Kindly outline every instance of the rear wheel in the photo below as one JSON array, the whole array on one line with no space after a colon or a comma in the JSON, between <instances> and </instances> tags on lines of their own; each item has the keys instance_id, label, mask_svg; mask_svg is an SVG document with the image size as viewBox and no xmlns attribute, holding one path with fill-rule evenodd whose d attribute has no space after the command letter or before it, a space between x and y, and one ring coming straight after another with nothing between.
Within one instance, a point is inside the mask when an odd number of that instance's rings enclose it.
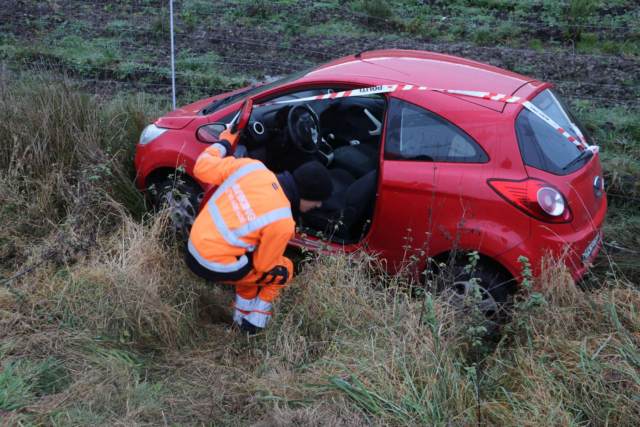
<instances>
[{"instance_id":1,"label":"rear wheel","mask_svg":"<svg viewBox=\"0 0 640 427\"><path fill-rule=\"evenodd\" d=\"M188 240L190 235L190 231L198 213L198 209L203 193L197 183L190 181L182 177L177 179L167 179L163 181L150 192L150 197L156 211L168 210L170 225L183 240Z\"/></svg>"},{"instance_id":2,"label":"rear wheel","mask_svg":"<svg viewBox=\"0 0 640 427\"><path fill-rule=\"evenodd\" d=\"M435 278L436 289L451 305L461 318L479 322L491 333L508 320L508 312L513 303L513 299L517 288L515 280L508 275L491 265L485 265L479 264L467 271L460 262L451 267L445 267Z\"/></svg>"}]
</instances>

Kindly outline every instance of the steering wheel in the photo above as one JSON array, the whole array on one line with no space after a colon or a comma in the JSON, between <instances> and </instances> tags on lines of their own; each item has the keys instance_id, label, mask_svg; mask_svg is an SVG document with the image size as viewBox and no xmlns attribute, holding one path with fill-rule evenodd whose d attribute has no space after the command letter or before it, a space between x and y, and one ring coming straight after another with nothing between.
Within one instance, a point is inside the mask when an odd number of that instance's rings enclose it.
<instances>
[{"instance_id":1,"label":"steering wheel","mask_svg":"<svg viewBox=\"0 0 640 427\"><path fill-rule=\"evenodd\" d=\"M288 117L288 132L291 140L296 148L307 153L314 154L319 150L319 145L322 138L320 128L320 123L317 115L308 105L304 104L294 106L289 112Z\"/></svg>"}]
</instances>

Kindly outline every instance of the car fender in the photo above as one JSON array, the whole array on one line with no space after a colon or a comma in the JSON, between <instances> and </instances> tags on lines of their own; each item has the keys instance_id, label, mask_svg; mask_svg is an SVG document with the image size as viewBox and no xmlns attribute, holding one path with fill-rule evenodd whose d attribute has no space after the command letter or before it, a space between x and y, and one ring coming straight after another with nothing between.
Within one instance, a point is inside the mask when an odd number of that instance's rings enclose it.
<instances>
[{"instance_id":1,"label":"car fender","mask_svg":"<svg viewBox=\"0 0 640 427\"><path fill-rule=\"evenodd\" d=\"M164 168L175 170L180 168L188 175L192 177L202 187L204 187L203 183L196 179L193 174L193 171L198 155L206 148L207 144L197 144L203 147L194 147L195 144L184 144L184 146L179 145L172 142L163 143L154 141L154 146L138 146L136 158L140 160L136 166L138 177L138 184L140 188L145 188L147 179L154 171Z\"/></svg>"}]
</instances>

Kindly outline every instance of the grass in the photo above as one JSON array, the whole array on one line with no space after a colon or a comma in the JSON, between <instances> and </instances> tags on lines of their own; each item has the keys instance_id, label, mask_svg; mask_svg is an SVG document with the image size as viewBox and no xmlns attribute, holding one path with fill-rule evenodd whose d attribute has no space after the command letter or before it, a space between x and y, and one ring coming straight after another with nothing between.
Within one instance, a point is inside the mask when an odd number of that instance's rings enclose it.
<instances>
[{"instance_id":1,"label":"grass","mask_svg":"<svg viewBox=\"0 0 640 427\"><path fill-rule=\"evenodd\" d=\"M427 424L542 425L598 424L633 425L640 419L637 403L640 392L638 341L640 294L622 256L600 257L594 272L606 285L587 294L572 283L560 260L549 258L541 276L533 279L530 293L518 296L517 309L499 340L477 341L476 333L454 313L444 297L410 290L399 279L381 274L373 257L362 253L312 256L276 305L274 321L265 333L252 339L230 330L232 287L207 285L183 268L183 247L165 232L164 217L135 216L136 210L127 207L128 193L114 184L131 185L131 163L98 154L108 150L128 152L149 111L159 107L150 99L122 95L104 104L69 85L37 80L2 86L2 195L1 229L2 275L7 278L51 253L50 261L0 288L0 405L3 423L65 426L130 424L147 425L254 424L292 425L381 424L406 425ZM607 227L638 228L638 219L614 206ZM620 115L618 124L631 119L624 132L634 129L633 118ZM67 128L59 114L73 118L76 124ZM39 112L28 113L32 104L39 104ZM116 174L116 164L121 165L123 175Z\"/></svg>"},{"instance_id":2,"label":"grass","mask_svg":"<svg viewBox=\"0 0 640 427\"><path fill-rule=\"evenodd\" d=\"M588 29L574 43L567 45L561 26L563 13L570 13L555 2L545 1L506 2L492 1L437 2L433 4L413 1L378 2L373 0L335 1L308 3L290 0L274 2L254 2L235 0L223 5L197 0L189 0L175 5L178 97L184 100L198 99L188 87L195 88L202 97L264 80L266 76L286 74L286 66L279 63L300 56L303 62L320 63L328 58L324 55L353 53L356 48L372 46L388 47L414 40L435 43L451 42L490 47L566 51L637 57L639 43L633 18L638 9L629 5L624 13L611 15L611 25L623 26L626 30ZM127 82L128 86L156 92L166 91L170 81L169 45L167 11L158 3L104 5L95 9L76 8L70 3L56 7L27 1L25 8L29 26L37 31L25 36L23 27L12 21L4 24L0 57L12 71L33 69L37 63L83 81L96 80ZM587 26L599 22L593 16L612 12L603 5L595 14L579 16ZM543 30L523 23L542 20L553 26ZM524 59L510 66L515 70L526 71L528 67L519 62L538 63L537 59L532 62ZM242 40L250 40L257 33L263 45L244 45ZM383 16L386 21L367 18L363 15ZM223 28L243 29L234 33L224 32ZM301 50L297 40L305 41Z\"/></svg>"},{"instance_id":3,"label":"grass","mask_svg":"<svg viewBox=\"0 0 640 427\"><path fill-rule=\"evenodd\" d=\"M250 339L229 329L233 292L230 286L209 285L189 273L183 264L184 247L167 232L164 215L151 217L134 185L133 150L143 126L170 108L165 93L124 92L77 85L54 73L33 78L18 65L0 69L0 275L9 278L31 267L38 267L0 287L0 424L7 425L477 425L637 425L640 419L639 291L640 197L640 122L633 108L605 108L584 100L570 100L599 145L610 205L605 226L605 245L586 281L596 289L585 293L572 283L560 261L549 259L527 294L519 295L516 311L501 335L478 341L473 319L461 323L443 297L406 288L399 279L383 275L368 254L312 256L278 302L274 321L264 334ZM256 48L249 52L240 44L197 44L234 21L242 32L269 30L274 39L260 40L291 48L310 37L322 37L318 43L332 50L383 39L391 42L423 37L433 41L473 42L479 45L564 50L561 31L533 33L526 26L492 25L498 20L563 22L559 2L487 0L420 2L331 1L301 6L298 1L254 2L239 0L219 14L220 6L202 1L181 2L177 15L179 84L212 88L178 93L195 100L212 94L221 84L240 86L271 71L263 63L220 64L233 56L276 62L315 63L320 60L308 52ZM161 2L147 1L135 19L151 32L141 37L131 30L131 4L120 2L78 15L68 8L51 13L44 3L26 2L39 9L28 27L44 42L29 47L9 23L2 27L0 58L10 63L45 62L47 68L73 70L73 78L123 80L137 84L166 82L168 71L166 35L169 27ZM637 37L629 31L613 32L582 32L577 51L637 56ZM604 21L632 26L635 8L622 15L608 16L605 7L585 19L589 23ZM387 16L389 26L352 16L348 9ZM87 16L109 10L121 18L98 25ZM201 30L208 32L186 49L179 42ZM638 84L631 76L622 83L632 92ZM210 13L217 16L206 27L200 24Z\"/></svg>"}]
</instances>

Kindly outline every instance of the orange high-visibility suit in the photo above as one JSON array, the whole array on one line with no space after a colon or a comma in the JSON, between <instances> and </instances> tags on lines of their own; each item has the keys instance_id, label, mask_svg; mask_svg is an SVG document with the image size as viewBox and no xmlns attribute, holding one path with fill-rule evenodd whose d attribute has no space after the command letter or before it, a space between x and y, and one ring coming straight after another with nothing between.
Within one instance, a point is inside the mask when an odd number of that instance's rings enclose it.
<instances>
[{"instance_id":1,"label":"orange high-visibility suit","mask_svg":"<svg viewBox=\"0 0 640 427\"><path fill-rule=\"evenodd\" d=\"M234 320L240 324L243 318L258 327L263 328L271 317L271 303L293 276L293 263L282 255L289 241L295 234L295 223L292 217L291 205L275 175L259 161L247 158L222 157L221 149L212 145L199 156L194 169L194 175L201 181L219 186L207 204L202 208L192 228L188 245L189 254L200 264L194 267L206 269L205 274L198 274L221 283L231 283L236 285L235 315Z\"/></svg>"}]
</instances>

